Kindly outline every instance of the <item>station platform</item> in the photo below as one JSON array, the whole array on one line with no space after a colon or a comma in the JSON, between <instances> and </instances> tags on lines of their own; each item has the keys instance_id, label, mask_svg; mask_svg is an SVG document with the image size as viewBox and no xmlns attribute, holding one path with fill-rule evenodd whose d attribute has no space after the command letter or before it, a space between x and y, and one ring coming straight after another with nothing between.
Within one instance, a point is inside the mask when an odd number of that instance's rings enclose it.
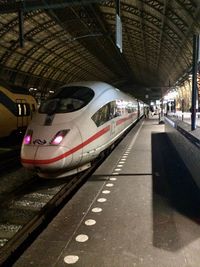
<instances>
[{"instance_id":1,"label":"station platform","mask_svg":"<svg viewBox=\"0 0 200 267\"><path fill-rule=\"evenodd\" d=\"M16 262L13 266L18 267L33 266L42 267L46 266L51 267L73 266L84 267L177 267L198 267L200 260L200 210L199 191L193 182L190 174L169 141L164 131L165 126L158 123L158 118L154 117L142 120L134 127L107 159L52 221L33 243Z\"/></svg>"}]
</instances>

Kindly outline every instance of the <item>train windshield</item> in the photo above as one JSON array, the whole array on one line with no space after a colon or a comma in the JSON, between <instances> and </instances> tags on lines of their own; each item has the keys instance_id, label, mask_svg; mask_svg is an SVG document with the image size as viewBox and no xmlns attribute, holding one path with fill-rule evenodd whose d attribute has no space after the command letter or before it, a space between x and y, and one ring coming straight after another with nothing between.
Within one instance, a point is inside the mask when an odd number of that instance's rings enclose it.
<instances>
[{"instance_id":1,"label":"train windshield","mask_svg":"<svg viewBox=\"0 0 200 267\"><path fill-rule=\"evenodd\" d=\"M73 86L69 87L63 87L56 93L50 98L41 105L39 111L41 113L53 114L56 113L67 113L76 111L82 108L88 104L94 96L94 91L91 89L86 87L78 86Z\"/></svg>"}]
</instances>

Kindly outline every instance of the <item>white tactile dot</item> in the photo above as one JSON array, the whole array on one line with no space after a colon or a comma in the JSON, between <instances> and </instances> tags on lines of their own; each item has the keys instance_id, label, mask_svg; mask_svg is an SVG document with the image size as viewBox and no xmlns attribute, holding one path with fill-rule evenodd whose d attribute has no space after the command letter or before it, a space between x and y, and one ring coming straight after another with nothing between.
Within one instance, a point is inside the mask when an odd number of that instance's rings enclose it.
<instances>
[{"instance_id":1,"label":"white tactile dot","mask_svg":"<svg viewBox=\"0 0 200 267\"><path fill-rule=\"evenodd\" d=\"M85 242L90 238L88 236L84 234L79 234L81 235L76 236L75 240L78 242Z\"/></svg>"},{"instance_id":2,"label":"white tactile dot","mask_svg":"<svg viewBox=\"0 0 200 267\"><path fill-rule=\"evenodd\" d=\"M102 211L102 208L96 207L92 209L92 212L97 213Z\"/></svg>"},{"instance_id":3,"label":"white tactile dot","mask_svg":"<svg viewBox=\"0 0 200 267\"><path fill-rule=\"evenodd\" d=\"M118 179L114 177L112 177L108 179L111 181L116 181Z\"/></svg>"},{"instance_id":4,"label":"white tactile dot","mask_svg":"<svg viewBox=\"0 0 200 267\"><path fill-rule=\"evenodd\" d=\"M109 194L111 192L108 190L103 190L102 193L105 194Z\"/></svg>"},{"instance_id":5,"label":"white tactile dot","mask_svg":"<svg viewBox=\"0 0 200 267\"><path fill-rule=\"evenodd\" d=\"M87 226L91 226L96 224L96 221L92 219L89 219L85 221L85 223Z\"/></svg>"},{"instance_id":6,"label":"white tactile dot","mask_svg":"<svg viewBox=\"0 0 200 267\"><path fill-rule=\"evenodd\" d=\"M75 255L69 255L65 257L64 258L64 262L68 264L75 264L79 259L79 257Z\"/></svg>"},{"instance_id":7,"label":"white tactile dot","mask_svg":"<svg viewBox=\"0 0 200 267\"><path fill-rule=\"evenodd\" d=\"M115 185L111 183L107 183L106 186L107 187L113 187Z\"/></svg>"},{"instance_id":8,"label":"white tactile dot","mask_svg":"<svg viewBox=\"0 0 200 267\"><path fill-rule=\"evenodd\" d=\"M107 199L105 198L100 198L96 200L101 203L102 203L107 201Z\"/></svg>"}]
</instances>

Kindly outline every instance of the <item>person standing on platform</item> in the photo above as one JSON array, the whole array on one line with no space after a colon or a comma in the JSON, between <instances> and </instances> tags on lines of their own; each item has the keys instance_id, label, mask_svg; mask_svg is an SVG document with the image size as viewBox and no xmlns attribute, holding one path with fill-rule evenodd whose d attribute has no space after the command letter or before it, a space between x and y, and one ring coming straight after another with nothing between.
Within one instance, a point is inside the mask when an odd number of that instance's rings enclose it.
<instances>
[{"instance_id":1,"label":"person standing on platform","mask_svg":"<svg viewBox=\"0 0 200 267\"><path fill-rule=\"evenodd\" d=\"M145 107L144 110L144 114L145 118L149 118L149 107Z\"/></svg>"},{"instance_id":2,"label":"person standing on platform","mask_svg":"<svg viewBox=\"0 0 200 267\"><path fill-rule=\"evenodd\" d=\"M153 118L154 114L154 107L152 106L150 106L151 115Z\"/></svg>"}]
</instances>

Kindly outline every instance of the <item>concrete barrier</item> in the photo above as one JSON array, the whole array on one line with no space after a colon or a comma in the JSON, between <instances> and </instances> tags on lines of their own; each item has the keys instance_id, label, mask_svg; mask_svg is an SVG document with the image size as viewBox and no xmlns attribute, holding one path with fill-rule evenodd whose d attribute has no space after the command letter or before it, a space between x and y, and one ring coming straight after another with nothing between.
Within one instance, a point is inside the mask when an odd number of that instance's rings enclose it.
<instances>
[{"instance_id":1,"label":"concrete barrier","mask_svg":"<svg viewBox=\"0 0 200 267\"><path fill-rule=\"evenodd\" d=\"M178 120L174 120L170 118L165 117L165 130L167 134L177 151L193 177L195 182L198 186L200 189L200 128L196 129L195 131L191 131L191 127L190 125Z\"/></svg>"}]
</instances>

